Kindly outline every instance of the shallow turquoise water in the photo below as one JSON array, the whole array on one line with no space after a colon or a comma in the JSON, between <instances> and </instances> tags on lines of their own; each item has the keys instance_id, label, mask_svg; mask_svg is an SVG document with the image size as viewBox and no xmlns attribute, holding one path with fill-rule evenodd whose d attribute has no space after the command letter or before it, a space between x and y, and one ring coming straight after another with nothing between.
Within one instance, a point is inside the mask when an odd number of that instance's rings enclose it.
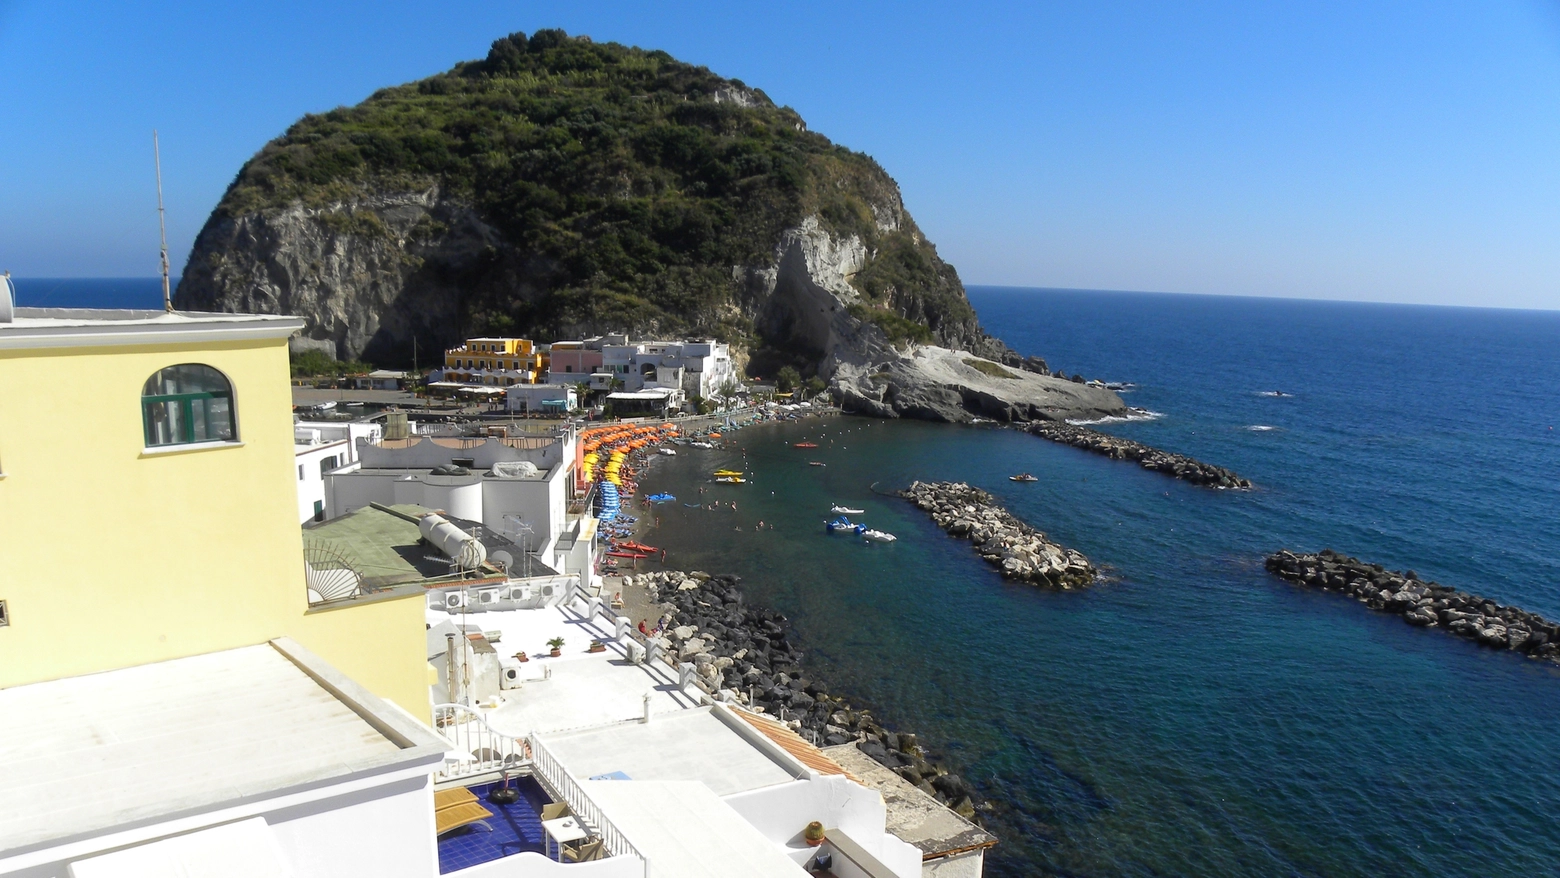
<instances>
[{"instance_id":1,"label":"shallow turquoise water","mask_svg":"<svg viewBox=\"0 0 1560 878\"><path fill-rule=\"evenodd\" d=\"M1162 419L1107 428L1235 469L1261 486L1251 493L1213 492L1010 431L852 419L740 431L754 486L705 485L707 472L743 461L738 453L685 451L657 464L645 487L679 494L646 541L668 547L673 566L743 573L750 596L789 612L818 672L895 723L935 739L989 795L1012 806L991 821L1004 841L992 858L991 875L1209 875L1551 874L1560 855L1560 833L1549 816L1560 780L1560 672L1377 613L1332 595L1302 592L1266 576L1260 558L1275 547L1338 548L1559 617L1556 439L1560 315L1275 301L973 290L982 318L1021 351L1047 354L1055 367L1142 385L1127 401L1164 413ZM1111 581L1086 593L1053 594L1007 583L903 501L875 494L919 478L966 479L1000 495L1014 512L1111 569ZM863 519L901 537L890 547L824 535L822 523L832 501L867 507ZM737 511L684 508L713 498L737 501ZM1042 480L1021 486L1005 476L1025 469ZM805 436L824 444L813 452L786 447ZM1295 397L1257 396L1279 387Z\"/></svg>"}]
</instances>

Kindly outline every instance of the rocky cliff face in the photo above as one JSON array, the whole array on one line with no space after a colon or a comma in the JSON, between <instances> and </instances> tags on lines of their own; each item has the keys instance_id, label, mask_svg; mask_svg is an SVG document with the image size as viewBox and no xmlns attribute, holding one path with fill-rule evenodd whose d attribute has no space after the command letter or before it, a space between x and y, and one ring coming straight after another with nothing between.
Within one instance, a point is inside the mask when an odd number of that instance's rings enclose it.
<instances>
[{"instance_id":1,"label":"rocky cliff face","mask_svg":"<svg viewBox=\"0 0 1560 878\"><path fill-rule=\"evenodd\" d=\"M436 363L443 349L476 334L519 334L546 340L625 331L642 337L700 335L727 340L755 374L770 375L786 362L822 377L861 412L945 419L1091 417L1125 410L1115 395L1046 377L1044 361L1022 358L982 331L953 268L942 261L906 211L896 184L875 162L807 130L793 110L774 106L763 93L657 53L545 32L501 38L487 58L420 82L381 91L359 106L306 117L248 161L196 240L174 301L183 309L293 314L307 319L305 336L333 345L338 356L391 364Z\"/></svg>"}]
</instances>

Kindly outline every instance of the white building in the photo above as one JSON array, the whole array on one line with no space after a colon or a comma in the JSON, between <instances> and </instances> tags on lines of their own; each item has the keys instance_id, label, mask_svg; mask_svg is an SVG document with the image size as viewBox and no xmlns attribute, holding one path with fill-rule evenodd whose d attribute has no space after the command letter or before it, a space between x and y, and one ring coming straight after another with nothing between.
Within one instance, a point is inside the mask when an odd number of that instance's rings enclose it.
<instances>
[{"instance_id":1,"label":"white building","mask_svg":"<svg viewBox=\"0 0 1560 878\"><path fill-rule=\"evenodd\" d=\"M0 738L7 752L0 793L0 875L39 878L334 878L349 875L430 878L438 874L432 776L450 745L424 725L366 690L296 643L284 638L267 643L95 674L0 689Z\"/></svg>"},{"instance_id":2,"label":"white building","mask_svg":"<svg viewBox=\"0 0 1560 878\"><path fill-rule=\"evenodd\" d=\"M378 445L384 432L380 423L365 421L340 422L296 421L294 425L298 504L300 523L324 520L328 513L324 480L327 473L358 460L358 440L373 445Z\"/></svg>"},{"instance_id":3,"label":"white building","mask_svg":"<svg viewBox=\"0 0 1560 878\"><path fill-rule=\"evenodd\" d=\"M648 389L667 388L679 391L687 397L710 397L737 377L731 360L728 344L707 340L675 342L643 341L620 344L603 344L602 349L602 372L623 381L625 391L632 392Z\"/></svg>"},{"instance_id":4,"label":"white building","mask_svg":"<svg viewBox=\"0 0 1560 878\"><path fill-rule=\"evenodd\" d=\"M562 414L574 411L578 408L577 387L572 384L547 384L529 385L519 384L507 388L507 408L511 412ZM585 380L587 376L581 375L580 379Z\"/></svg>"},{"instance_id":5,"label":"white building","mask_svg":"<svg viewBox=\"0 0 1560 878\"><path fill-rule=\"evenodd\" d=\"M557 572L582 574L588 583L595 546L595 521L576 476L576 441L572 431L556 436L484 439L416 437L399 442L356 443L358 460L326 473L324 490L326 515L332 519L374 503L385 505L418 505L482 524L529 551L538 561ZM461 474L433 470L452 466L466 470Z\"/></svg>"}]
</instances>

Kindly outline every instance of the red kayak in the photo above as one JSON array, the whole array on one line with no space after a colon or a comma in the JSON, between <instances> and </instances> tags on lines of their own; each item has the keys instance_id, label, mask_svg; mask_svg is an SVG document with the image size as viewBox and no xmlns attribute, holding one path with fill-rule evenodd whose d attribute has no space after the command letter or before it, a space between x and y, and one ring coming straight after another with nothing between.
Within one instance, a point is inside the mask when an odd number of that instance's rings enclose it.
<instances>
[{"instance_id":1,"label":"red kayak","mask_svg":"<svg viewBox=\"0 0 1560 878\"><path fill-rule=\"evenodd\" d=\"M654 553L661 550L657 547L650 546L636 542L625 542L617 544L618 548L634 551L650 553Z\"/></svg>"}]
</instances>

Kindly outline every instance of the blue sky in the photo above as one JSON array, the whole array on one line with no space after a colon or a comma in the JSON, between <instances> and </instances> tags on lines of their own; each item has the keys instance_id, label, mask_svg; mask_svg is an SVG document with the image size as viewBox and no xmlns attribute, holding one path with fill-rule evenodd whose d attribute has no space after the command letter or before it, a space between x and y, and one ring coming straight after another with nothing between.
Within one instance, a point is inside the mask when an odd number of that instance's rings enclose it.
<instances>
[{"instance_id":1,"label":"blue sky","mask_svg":"<svg viewBox=\"0 0 1560 878\"><path fill-rule=\"evenodd\" d=\"M416 79L476 57L499 35L548 27L658 49L761 88L837 142L872 155L898 180L915 219L968 283L1560 308L1560 2L1146 3L549 3L97 3L0 0L0 265L23 277L155 275L157 239L150 131L161 129L171 257L178 271L200 226L243 161L301 114L357 102L379 87Z\"/></svg>"}]
</instances>

